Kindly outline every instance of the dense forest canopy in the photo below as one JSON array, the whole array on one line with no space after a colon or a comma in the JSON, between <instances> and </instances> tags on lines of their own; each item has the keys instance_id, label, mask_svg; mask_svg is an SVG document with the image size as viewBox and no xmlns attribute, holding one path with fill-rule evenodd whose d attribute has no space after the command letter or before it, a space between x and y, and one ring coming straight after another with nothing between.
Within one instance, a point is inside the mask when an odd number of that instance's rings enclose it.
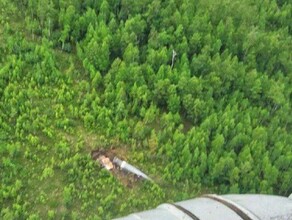
<instances>
[{"instance_id":1,"label":"dense forest canopy","mask_svg":"<svg viewBox=\"0 0 292 220\"><path fill-rule=\"evenodd\" d=\"M281 0L194 0L139 0L17 0L0 0L0 196L0 219L108 219L155 206L160 203L182 200L204 193L260 193L289 195L292 191L292 2ZM126 186L113 175L100 167L89 155L93 149L109 149L114 148L129 161L137 165L153 178L154 183L139 181L130 187Z\"/></svg>"}]
</instances>

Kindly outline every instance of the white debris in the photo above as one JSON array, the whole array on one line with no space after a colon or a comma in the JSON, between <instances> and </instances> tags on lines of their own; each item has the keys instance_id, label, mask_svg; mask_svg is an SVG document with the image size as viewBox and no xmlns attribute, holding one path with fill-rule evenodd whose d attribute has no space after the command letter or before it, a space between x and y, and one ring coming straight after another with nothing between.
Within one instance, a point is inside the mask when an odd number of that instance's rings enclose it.
<instances>
[{"instance_id":1,"label":"white debris","mask_svg":"<svg viewBox=\"0 0 292 220\"><path fill-rule=\"evenodd\" d=\"M108 170L112 170L114 168L112 163L109 158L102 155L102 157L101 155L98 159L100 163L104 168Z\"/></svg>"}]
</instances>

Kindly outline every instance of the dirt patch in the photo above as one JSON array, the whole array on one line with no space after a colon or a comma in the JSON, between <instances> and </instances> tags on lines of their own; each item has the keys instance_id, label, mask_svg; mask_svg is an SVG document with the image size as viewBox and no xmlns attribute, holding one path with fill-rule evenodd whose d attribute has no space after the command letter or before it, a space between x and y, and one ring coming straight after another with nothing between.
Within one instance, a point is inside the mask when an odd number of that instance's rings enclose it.
<instances>
[{"instance_id":1,"label":"dirt patch","mask_svg":"<svg viewBox=\"0 0 292 220\"><path fill-rule=\"evenodd\" d=\"M115 153L113 149L106 150L104 149L99 149L91 151L91 156L93 160L98 160L99 157L103 156L107 157L112 161L114 159L115 155Z\"/></svg>"},{"instance_id":2,"label":"dirt patch","mask_svg":"<svg viewBox=\"0 0 292 220\"><path fill-rule=\"evenodd\" d=\"M109 147L111 148L103 149L105 148L96 149L91 151L91 156L93 160L97 160L99 157L103 155L107 157L108 157L112 162L115 156L116 158L116 156L123 160L128 161L130 153L123 147L119 147L115 148L116 147Z\"/></svg>"},{"instance_id":3,"label":"dirt patch","mask_svg":"<svg viewBox=\"0 0 292 220\"><path fill-rule=\"evenodd\" d=\"M135 175L129 173L125 173L125 172L119 169L113 169L112 172L115 177L125 186L129 188L133 188L136 185L141 181L143 181L140 178Z\"/></svg>"},{"instance_id":4,"label":"dirt patch","mask_svg":"<svg viewBox=\"0 0 292 220\"><path fill-rule=\"evenodd\" d=\"M120 149L115 148L111 148L106 150L104 149L99 149L91 151L91 156L93 160L98 161L101 166L107 169L106 166L103 161L106 157L107 158L112 162L115 157L118 156L125 161L126 159L123 153L126 153ZM135 186L142 179L137 176L133 174L126 172L122 170L117 166L113 163L111 164L113 165L112 169L108 169L108 171L112 173L124 186L131 188Z\"/></svg>"}]
</instances>

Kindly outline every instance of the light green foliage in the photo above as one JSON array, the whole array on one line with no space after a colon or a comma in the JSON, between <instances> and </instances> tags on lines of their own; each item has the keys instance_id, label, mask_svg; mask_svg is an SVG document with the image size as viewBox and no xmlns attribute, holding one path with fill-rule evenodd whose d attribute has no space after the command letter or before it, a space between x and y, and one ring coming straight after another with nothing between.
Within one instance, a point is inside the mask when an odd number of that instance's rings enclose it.
<instances>
[{"instance_id":1,"label":"light green foliage","mask_svg":"<svg viewBox=\"0 0 292 220\"><path fill-rule=\"evenodd\" d=\"M220 193L263 193L289 195L292 191L292 139L291 135L292 125L292 64L291 59L292 43L292 6L289 1L271 0L256 1L204 0L141 1L47 0L12 1L0 0L0 211L0 219L111 219L134 211L147 209L164 202L191 198L203 192ZM100 167L90 156L91 150L116 148L117 155L136 165L152 177L155 183L138 181L128 184Z\"/></svg>"}]
</instances>

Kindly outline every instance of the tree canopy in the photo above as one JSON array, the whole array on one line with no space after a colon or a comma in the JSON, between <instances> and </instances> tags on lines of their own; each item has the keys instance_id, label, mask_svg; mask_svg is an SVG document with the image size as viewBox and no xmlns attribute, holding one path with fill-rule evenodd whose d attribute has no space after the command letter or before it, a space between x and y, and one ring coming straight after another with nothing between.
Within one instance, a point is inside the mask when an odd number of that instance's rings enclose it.
<instances>
[{"instance_id":1,"label":"tree canopy","mask_svg":"<svg viewBox=\"0 0 292 220\"><path fill-rule=\"evenodd\" d=\"M272 0L253 1L221 0L174 0L166 1L104 0L100 1L88 0L26 0L16 1L0 0L0 205L0 219L109 219L154 206L160 203L190 198L205 192L216 193L258 193L277 194L286 196L292 193L292 22L292 5L290 1ZM138 182L129 188L113 175L100 167L90 156L92 149L108 149L115 148L131 162L137 164L154 179L154 183Z\"/></svg>"}]
</instances>

